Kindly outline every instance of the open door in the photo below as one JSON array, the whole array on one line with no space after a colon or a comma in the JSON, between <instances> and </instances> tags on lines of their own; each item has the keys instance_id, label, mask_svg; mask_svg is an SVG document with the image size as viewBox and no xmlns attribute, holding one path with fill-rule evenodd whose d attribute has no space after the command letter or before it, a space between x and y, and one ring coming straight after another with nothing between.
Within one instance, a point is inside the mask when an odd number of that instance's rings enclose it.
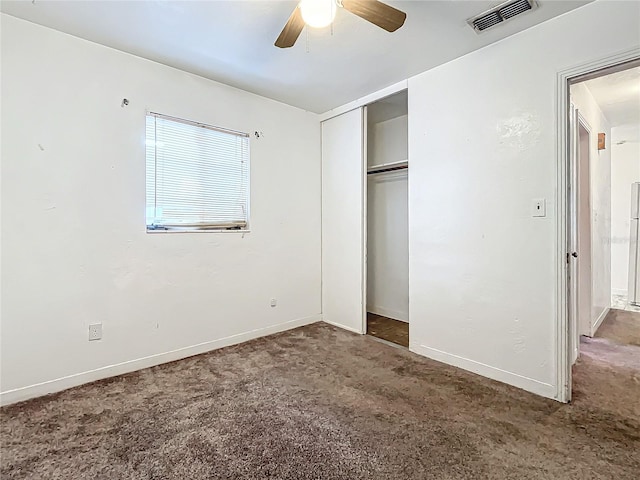
<instances>
[{"instance_id":1,"label":"open door","mask_svg":"<svg viewBox=\"0 0 640 480\"><path fill-rule=\"evenodd\" d=\"M577 359L578 349L578 314L579 310L578 297L578 205L579 198L578 187L579 135L579 114L577 109L572 105L570 106L569 137L569 228L568 244L569 280L568 284L569 294L569 366L573 365ZM571 368L569 368L568 377L569 388L567 401L571 401L571 389L572 381Z\"/></svg>"},{"instance_id":2,"label":"open door","mask_svg":"<svg viewBox=\"0 0 640 480\"><path fill-rule=\"evenodd\" d=\"M577 249L578 254L577 263L577 302L576 349L574 357L574 363L579 353L580 335L592 336L593 277L592 268L592 226L590 146L590 127L578 111L577 140L577 152L574 156L576 161L577 175Z\"/></svg>"},{"instance_id":3,"label":"open door","mask_svg":"<svg viewBox=\"0 0 640 480\"><path fill-rule=\"evenodd\" d=\"M322 122L322 305L324 321L358 333L365 333L365 259L364 244L366 209L364 200L365 196L364 176L366 108L359 108Z\"/></svg>"}]
</instances>

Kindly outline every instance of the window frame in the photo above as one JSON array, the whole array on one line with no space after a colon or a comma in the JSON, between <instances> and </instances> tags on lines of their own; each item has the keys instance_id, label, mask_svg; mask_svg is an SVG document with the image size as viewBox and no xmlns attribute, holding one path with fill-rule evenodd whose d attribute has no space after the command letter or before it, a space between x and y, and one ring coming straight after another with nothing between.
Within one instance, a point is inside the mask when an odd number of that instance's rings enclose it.
<instances>
[{"instance_id":1,"label":"window frame","mask_svg":"<svg viewBox=\"0 0 640 480\"><path fill-rule=\"evenodd\" d=\"M147 234L164 234L187 233L239 233L243 235L250 232L251 212L250 206L251 202L251 137L249 133L217 126L197 121L160 113L150 110L146 110L144 119L145 123L145 151L145 230ZM246 190L246 222L244 227L222 227L192 226L171 226L152 228L146 224L146 193L147 168L146 163L147 148L146 141L146 124L148 116L150 116L195 126L224 133L245 137L247 138L247 164L246 177L247 181Z\"/></svg>"}]
</instances>

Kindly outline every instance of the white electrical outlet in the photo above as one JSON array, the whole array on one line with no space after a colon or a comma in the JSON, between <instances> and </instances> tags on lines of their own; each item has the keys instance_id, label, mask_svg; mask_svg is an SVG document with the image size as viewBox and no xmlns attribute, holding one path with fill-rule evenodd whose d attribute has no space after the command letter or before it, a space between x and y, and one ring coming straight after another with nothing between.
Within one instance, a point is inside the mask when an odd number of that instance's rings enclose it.
<instances>
[{"instance_id":1,"label":"white electrical outlet","mask_svg":"<svg viewBox=\"0 0 640 480\"><path fill-rule=\"evenodd\" d=\"M93 325L89 325L89 341L100 340L102 337L102 324L91 324Z\"/></svg>"},{"instance_id":2,"label":"white electrical outlet","mask_svg":"<svg viewBox=\"0 0 640 480\"><path fill-rule=\"evenodd\" d=\"M270 302L271 307L276 307L277 305L277 299L273 298L272 298Z\"/></svg>"}]
</instances>

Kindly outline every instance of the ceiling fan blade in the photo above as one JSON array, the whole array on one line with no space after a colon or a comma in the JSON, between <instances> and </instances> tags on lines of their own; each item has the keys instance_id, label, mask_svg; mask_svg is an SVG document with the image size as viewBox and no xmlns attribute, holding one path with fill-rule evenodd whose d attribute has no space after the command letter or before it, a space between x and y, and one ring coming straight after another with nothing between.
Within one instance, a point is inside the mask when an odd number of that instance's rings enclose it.
<instances>
[{"instance_id":1,"label":"ceiling fan blade","mask_svg":"<svg viewBox=\"0 0 640 480\"><path fill-rule=\"evenodd\" d=\"M292 13L274 45L280 48L288 48L293 46L298 38L304 27L305 23L302 16L300 7L296 7Z\"/></svg>"},{"instance_id":2,"label":"ceiling fan blade","mask_svg":"<svg viewBox=\"0 0 640 480\"><path fill-rule=\"evenodd\" d=\"M406 13L388 5L376 0L342 0L342 6L350 12L384 29L389 32L393 32L400 28L404 23L406 18Z\"/></svg>"}]
</instances>

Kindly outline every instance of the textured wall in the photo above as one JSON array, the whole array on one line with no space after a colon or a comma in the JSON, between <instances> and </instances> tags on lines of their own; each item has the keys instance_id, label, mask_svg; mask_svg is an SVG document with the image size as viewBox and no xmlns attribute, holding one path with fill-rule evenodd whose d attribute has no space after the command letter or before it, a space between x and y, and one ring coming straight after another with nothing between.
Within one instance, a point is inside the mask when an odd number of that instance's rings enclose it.
<instances>
[{"instance_id":1,"label":"textured wall","mask_svg":"<svg viewBox=\"0 0 640 480\"><path fill-rule=\"evenodd\" d=\"M409 79L409 203L410 341L412 350L552 398L557 393L557 271L560 260L556 252L558 213L554 210L557 203L557 135L556 82L558 71L640 47L640 4L633 2L595 2L429 71ZM532 200L546 198L547 217L532 218Z\"/></svg>"},{"instance_id":2,"label":"textured wall","mask_svg":"<svg viewBox=\"0 0 640 480\"><path fill-rule=\"evenodd\" d=\"M318 318L320 311L320 148L319 123L316 115L152 62L10 17L2 14L2 342L1 346L3 402L168 360ZM263 137L251 139L251 233L197 233L145 234L145 110L172 115L245 132L263 131ZM88 343L88 323L103 323L103 340ZM58 379L64 380L24 390L19 389ZM270 298L278 298L278 307L270 307ZM129 98L129 107L121 107L122 98Z\"/></svg>"}]
</instances>

